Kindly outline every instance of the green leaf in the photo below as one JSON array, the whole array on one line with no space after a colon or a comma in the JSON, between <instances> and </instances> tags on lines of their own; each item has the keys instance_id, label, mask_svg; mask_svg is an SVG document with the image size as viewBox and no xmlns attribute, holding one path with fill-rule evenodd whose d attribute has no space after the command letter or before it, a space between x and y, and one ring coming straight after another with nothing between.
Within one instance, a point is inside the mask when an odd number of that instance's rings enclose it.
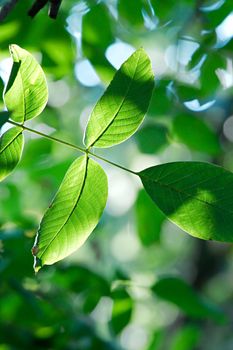
<instances>
[{"instance_id":1,"label":"green leaf","mask_svg":"<svg viewBox=\"0 0 233 350\"><path fill-rule=\"evenodd\" d=\"M3 97L2 99L4 88L4 84L0 76L0 97L1 95L0 100L0 109L3 110L4 108Z\"/></svg>"},{"instance_id":2,"label":"green leaf","mask_svg":"<svg viewBox=\"0 0 233 350\"><path fill-rule=\"evenodd\" d=\"M165 217L163 213L155 206L149 197L144 190L140 190L136 202L136 218L138 235L141 242L144 246L149 246L154 243L158 242L160 239L161 226L164 221Z\"/></svg>"},{"instance_id":3,"label":"green leaf","mask_svg":"<svg viewBox=\"0 0 233 350\"><path fill-rule=\"evenodd\" d=\"M198 344L200 340L201 333L201 329L195 325L185 325L185 326L178 330L175 334L172 340L171 345L169 348L171 350L194 350Z\"/></svg>"},{"instance_id":4,"label":"green leaf","mask_svg":"<svg viewBox=\"0 0 233 350\"><path fill-rule=\"evenodd\" d=\"M39 115L43 111L48 99L48 90L45 76L40 66L34 57L30 53L16 45L10 45L10 51L13 61L13 65L9 79L4 92L4 101L8 110L11 112L11 118L17 122L22 123Z\"/></svg>"},{"instance_id":5,"label":"green leaf","mask_svg":"<svg viewBox=\"0 0 233 350\"><path fill-rule=\"evenodd\" d=\"M219 79L216 73L219 68L224 69L226 68L226 59L217 52L210 52L201 67L200 81L201 85L202 96L213 96L213 95L221 86L220 80Z\"/></svg>"},{"instance_id":6,"label":"green leaf","mask_svg":"<svg viewBox=\"0 0 233 350\"><path fill-rule=\"evenodd\" d=\"M37 271L44 265L50 265L66 257L82 246L99 221L105 206L107 197L107 179L105 173L98 163L84 156L75 160L69 168L61 185L53 201L43 218L38 231L33 249L33 254L35 257L35 271Z\"/></svg>"},{"instance_id":7,"label":"green leaf","mask_svg":"<svg viewBox=\"0 0 233 350\"><path fill-rule=\"evenodd\" d=\"M75 264L66 266L62 265L58 266L51 282L61 288L81 296L79 307L79 309L81 306L84 313L90 313L95 308L99 301L103 296L109 296L110 292L108 281L104 277L84 266Z\"/></svg>"},{"instance_id":8,"label":"green leaf","mask_svg":"<svg viewBox=\"0 0 233 350\"><path fill-rule=\"evenodd\" d=\"M112 78L114 74L114 69L106 58L105 53L107 49L115 40L113 29L113 20L108 9L106 5L101 3L91 8L83 17L82 22L82 47L84 56L90 60L97 72L100 76L103 81L109 82Z\"/></svg>"},{"instance_id":9,"label":"green leaf","mask_svg":"<svg viewBox=\"0 0 233 350\"><path fill-rule=\"evenodd\" d=\"M148 3L143 0L133 0L135 1L127 0L119 0L117 4L118 10L119 18L124 20L125 22L129 24L131 28L135 26L138 30L139 29L144 27L144 22L143 11L147 10L150 14L150 9Z\"/></svg>"},{"instance_id":10,"label":"green leaf","mask_svg":"<svg viewBox=\"0 0 233 350\"><path fill-rule=\"evenodd\" d=\"M142 153L154 154L154 153L158 152L164 148L168 143L168 139L167 136L168 132L167 128L163 125L159 124L149 124L139 130L135 136L139 149Z\"/></svg>"},{"instance_id":11,"label":"green leaf","mask_svg":"<svg viewBox=\"0 0 233 350\"><path fill-rule=\"evenodd\" d=\"M182 142L187 145L190 149L202 152L205 152L211 155L218 155L221 151L221 147L217 136L211 128L202 120L196 117L188 115L178 115L173 121L172 132L172 136L178 141Z\"/></svg>"},{"instance_id":12,"label":"green leaf","mask_svg":"<svg viewBox=\"0 0 233 350\"><path fill-rule=\"evenodd\" d=\"M223 21L232 11L232 1L230 0L224 0L226 1L220 3L220 6L215 9L216 10L209 11L205 9L205 7L200 9L203 11L203 17L205 25L205 29L208 31L213 30L215 30L217 26L219 26Z\"/></svg>"},{"instance_id":13,"label":"green leaf","mask_svg":"<svg viewBox=\"0 0 233 350\"><path fill-rule=\"evenodd\" d=\"M142 122L145 114L148 108L154 85L154 79L149 58L142 48L136 51L121 67L114 77L101 99L97 103L93 110L86 129L85 138L85 143L88 148L93 146L98 147L109 147L122 142L129 138L137 129Z\"/></svg>"},{"instance_id":14,"label":"green leaf","mask_svg":"<svg viewBox=\"0 0 233 350\"><path fill-rule=\"evenodd\" d=\"M23 148L23 141L22 128L18 127L14 127L9 130L5 133L4 133L0 139L0 181L1 181L9 175L17 165L20 160Z\"/></svg>"},{"instance_id":15,"label":"green leaf","mask_svg":"<svg viewBox=\"0 0 233 350\"><path fill-rule=\"evenodd\" d=\"M132 316L133 310L133 302L130 296L127 291L123 290L118 290L111 294L111 296L114 300L112 312L111 326L115 334L118 334L126 327L130 320Z\"/></svg>"},{"instance_id":16,"label":"green leaf","mask_svg":"<svg viewBox=\"0 0 233 350\"><path fill-rule=\"evenodd\" d=\"M217 321L224 321L225 317L224 313L214 304L206 300L194 290L187 283L180 279L175 277L164 277L159 280L152 288L153 292L158 296L163 299L172 303L179 307L182 311L191 317L196 318L211 318Z\"/></svg>"},{"instance_id":17,"label":"green leaf","mask_svg":"<svg viewBox=\"0 0 233 350\"><path fill-rule=\"evenodd\" d=\"M173 97L171 94L170 89L171 81L167 79L163 79L165 80L156 80L155 83L155 88L152 94L151 100L148 112L148 115L153 117L155 118L168 115L169 116L174 112L172 111L173 105Z\"/></svg>"},{"instance_id":18,"label":"green leaf","mask_svg":"<svg viewBox=\"0 0 233 350\"><path fill-rule=\"evenodd\" d=\"M203 162L175 162L156 166L143 170L139 175L147 192L153 200L169 219L192 236L207 240L213 240L227 242L233 242L233 231L232 227L233 217L233 174L230 172L218 166Z\"/></svg>"},{"instance_id":19,"label":"green leaf","mask_svg":"<svg viewBox=\"0 0 233 350\"><path fill-rule=\"evenodd\" d=\"M7 122L10 116L10 113L5 111L1 112L0 113L0 128Z\"/></svg>"}]
</instances>

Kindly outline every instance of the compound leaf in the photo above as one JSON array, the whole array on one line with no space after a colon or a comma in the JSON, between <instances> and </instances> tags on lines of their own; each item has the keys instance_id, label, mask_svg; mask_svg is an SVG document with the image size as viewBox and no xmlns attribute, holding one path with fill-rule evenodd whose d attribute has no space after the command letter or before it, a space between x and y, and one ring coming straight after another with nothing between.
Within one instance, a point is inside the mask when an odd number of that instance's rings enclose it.
<instances>
[{"instance_id":1,"label":"compound leaf","mask_svg":"<svg viewBox=\"0 0 233 350\"><path fill-rule=\"evenodd\" d=\"M109 147L122 142L129 138L137 129L142 122L149 105L154 85L154 78L149 57L141 47L131 55L129 59L123 63L121 67L116 73L112 81L106 90L104 94L97 103L91 115L86 129L85 138L85 143L88 148L93 146L98 147Z\"/></svg>"},{"instance_id":2,"label":"compound leaf","mask_svg":"<svg viewBox=\"0 0 233 350\"><path fill-rule=\"evenodd\" d=\"M17 165L20 160L23 148L23 141L22 128L18 127L13 127L1 136L0 141L0 181L1 181L9 175Z\"/></svg>"},{"instance_id":3,"label":"compound leaf","mask_svg":"<svg viewBox=\"0 0 233 350\"><path fill-rule=\"evenodd\" d=\"M229 242L233 242L233 231L232 227L233 217L233 174L230 172L218 166L202 162L175 162L156 166L146 169L139 173L141 179L145 189L152 199L168 218L185 231L191 235L202 239Z\"/></svg>"},{"instance_id":4,"label":"compound leaf","mask_svg":"<svg viewBox=\"0 0 233 350\"><path fill-rule=\"evenodd\" d=\"M22 123L39 115L43 111L48 99L48 90L45 76L42 69L37 61L30 53L16 45L10 45L10 51L13 61L13 65L9 79L4 92L4 101L8 110L11 112L11 118L17 122Z\"/></svg>"},{"instance_id":5,"label":"compound leaf","mask_svg":"<svg viewBox=\"0 0 233 350\"><path fill-rule=\"evenodd\" d=\"M103 170L99 164L83 155L74 161L68 170L60 187L52 203L46 212L43 218L38 231L33 249L33 254L35 257L35 271L37 271L44 265L50 265L64 258L72 253L80 247L86 240L97 224L104 209L107 197L107 179Z\"/></svg>"}]
</instances>

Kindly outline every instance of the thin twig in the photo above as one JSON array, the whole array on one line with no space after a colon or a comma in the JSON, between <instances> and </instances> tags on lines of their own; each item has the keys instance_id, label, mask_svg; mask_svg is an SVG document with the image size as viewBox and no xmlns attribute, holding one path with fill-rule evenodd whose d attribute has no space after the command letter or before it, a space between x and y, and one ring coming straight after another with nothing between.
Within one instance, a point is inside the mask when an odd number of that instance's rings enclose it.
<instances>
[{"instance_id":1,"label":"thin twig","mask_svg":"<svg viewBox=\"0 0 233 350\"><path fill-rule=\"evenodd\" d=\"M62 0L50 0L50 5L48 14L50 18L55 19L57 18L58 12L61 5Z\"/></svg>"},{"instance_id":2,"label":"thin twig","mask_svg":"<svg viewBox=\"0 0 233 350\"><path fill-rule=\"evenodd\" d=\"M26 131L28 131L34 133L43 137L64 145L70 147L79 151L86 154L90 155L107 163L114 166L119 168L130 173L134 175L138 175L138 173L133 171L133 170L126 168L125 167L111 161L98 155L97 155L88 149L83 148L79 146L72 144L68 142L54 137L41 132L30 128L18 123L11 120L8 120L8 123L20 127Z\"/></svg>"},{"instance_id":3,"label":"thin twig","mask_svg":"<svg viewBox=\"0 0 233 350\"><path fill-rule=\"evenodd\" d=\"M49 1L50 0L36 0L33 4L31 8L29 9L28 14L30 17L34 18L37 14Z\"/></svg>"}]
</instances>

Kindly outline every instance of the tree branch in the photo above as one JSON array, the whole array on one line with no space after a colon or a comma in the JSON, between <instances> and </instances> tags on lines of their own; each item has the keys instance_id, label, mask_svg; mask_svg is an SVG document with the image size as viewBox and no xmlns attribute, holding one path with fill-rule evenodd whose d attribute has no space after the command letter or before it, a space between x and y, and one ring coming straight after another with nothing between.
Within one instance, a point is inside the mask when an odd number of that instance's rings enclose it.
<instances>
[{"instance_id":1,"label":"tree branch","mask_svg":"<svg viewBox=\"0 0 233 350\"><path fill-rule=\"evenodd\" d=\"M50 18L55 19L57 17L59 9L61 5L62 0L36 0L28 12L28 15L32 17L32 18L35 17L40 10L45 7L45 6L48 2L50 5L48 14Z\"/></svg>"},{"instance_id":2,"label":"tree branch","mask_svg":"<svg viewBox=\"0 0 233 350\"><path fill-rule=\"evenodd\" d=\"M29 8L28 15L33 18L34 18L41 9L47 4L49 0L36 0L30 9Z\"/></svg>"},{"instance_id":3,"label":"tree branch","mask_svg":"<svg viewBox=\"0 0 233 350\"><path fill-rule=\"evenodd\" d=\"M56 19L56 18L58 14L59 9L61 5L62 0L50 0L50 4L49 13L48 13L50 18L55 19Z\"/></svg>"}]
</instances>

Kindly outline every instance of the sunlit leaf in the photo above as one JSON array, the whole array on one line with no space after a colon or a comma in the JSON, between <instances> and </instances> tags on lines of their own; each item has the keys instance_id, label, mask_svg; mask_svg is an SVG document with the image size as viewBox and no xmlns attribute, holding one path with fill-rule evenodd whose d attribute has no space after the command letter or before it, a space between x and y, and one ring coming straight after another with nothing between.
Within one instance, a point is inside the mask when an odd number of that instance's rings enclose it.
<instances>
[{"instance_id":1,"label":"sunlit leaf","mask_svg":"<svg viewBox=\"0 0 233 350\"><path fill-rule=\"evenodd\" d=\"M148 108L154 84L153 74L149 58L143 49L138 49L121 67L117 72L109 86L102 97L97 103L93 110L87 126L85 137L85 143L87 147L95 146L96 147L109 147L113 145L118 144L129 138L137 129L141 123Z\"/></svg>"},{"instance_id":2,"label":"sunlit leaf","mask_svg":"<svg viewBox=\"0 0 233 350\"><path fill-rule=\"evenodd\" d=\"M13 61L13 65L9 79L4 92L4 100L7 108L11 113L11 117L14 121L22 123L25 121L38 116L43 111L48 99L48 91L45 76L39 64L36 60L30 53L16 45L10 45L10 51Z\"/></svg>"},{"instance_id":3,"label":"sunlit leaf","mask_svg":"<svg viewBox=\"0 0 233 350\"><path fill-rule=\"evenodd\" d=\"M190 149L202 152L205 152L211 155L216 155L220 153L221 149L219 141L217 136L211 128L201 119L193 116L187 115L178 115L173 121L172 132L172 136L178 141L182 142L187 145Z\"/></svg>"},{"instance_id":4,"label":"sunlit leaf","mask_svg":"<svg viewBox=\"0 0 233 350\"><path fill-rule=\"evenodd\" d=\"M22 128L18 127L15 127L11 129L4 133L0 139L0 181L1 181L10 174L17 165L20 160L23 148L23 141Z\"/></svg>"},{"instance_id":5,"label":"sunlit leaf","mask_svg":"<svg viewBox=\"0 0 233 350\"><path fill-rule=\"evenodd\" d=\"M143 170L139 175L147 192L158 206L168 217L173 222L185 231L191 235L202 239L229 242L233 242L233 232L232 228L233 216L233 174L222 168L208 163L196 162L175 162L156 166Z\"/></svg>"},{"instance_id":6,"label":"sunlit leaf","mask_svg":"<svg viewBox=\"0 0 233 350\"><path fill-rule=\"evenodd\" d=\"M207 318L209 317L217 321L223 321L225 317L223 312L214 304L205 299L200 295L190 286L187 283L180 279L175 277L164 277L159 280L152 288L153 292L159 297L172 303L179 307L180 309L188 315L195 318Z\"/></svg>"},{"instance_id":7,"label":"sunlit leaf","mask_svg":"<svg viewBox=\"0 0 233 350\"><path fill-rule=\"evenodd\" d=\"M39 270L44 265L50 265L64 258L72 253L80 247L86 240L97 224L105 206L107 197L107 181L106 176L100 165L91 159L84 156L75 160L69 168L61 185L54 199L49 208L46 212L43 218L38 231L33 252L35 256L35 271Z\"/></svg>"}]
</instances>

